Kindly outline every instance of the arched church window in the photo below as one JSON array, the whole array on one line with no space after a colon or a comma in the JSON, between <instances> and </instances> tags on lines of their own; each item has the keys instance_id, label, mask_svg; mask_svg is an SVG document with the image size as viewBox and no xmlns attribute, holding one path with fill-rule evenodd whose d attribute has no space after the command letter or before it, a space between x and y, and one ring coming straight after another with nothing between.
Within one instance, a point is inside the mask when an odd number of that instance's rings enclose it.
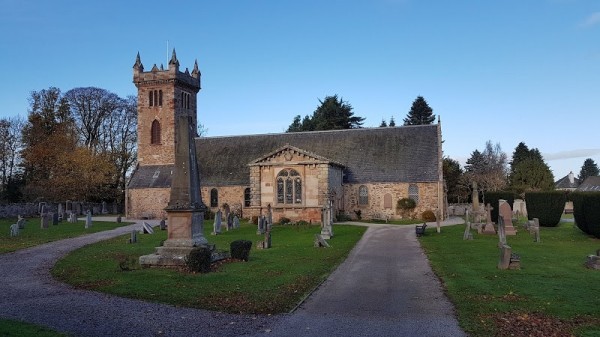
<instances>
[{"instance_id":1,"label":"arched church window","mask_svg":"<svg viewBox=\"0 0 600 337\"><path fill-rule=\"evenodd\" d=\"M162 90L159 90L158 95L159 93L158 100L158 106L161 106L162 108L163 102L163 94Z\"/></svg>"},{"instance_id":2,"label":"arched church window","mask_svg":"<svg viewBox=\"0 0 600 337\"><path fill-rule=\"evenodd\" d=\"M414 200L417 205L419 201L419 189L417 184L410 184L409 187L408 196L410 199Z\"/></svg>"},{"instance_id":3,"label":"arched church window","mask_svg":"<svg viewBox=\"0 0 600 337\"><path fill-rule=\"evenodd\" d=\"M210 192L210 207L218 207L218 191L216 188L212 188Z\"/></svg>"},{"instance_id":4,"label":"arched church window","mask_svg":"<svg viewBox=\"0 0 600 337\"><path fill-rule=\"evenodd\" d=\"M160 122L156 120L155 119L152 123L151 128L151 144L160 144L161 142L161 131Z\"/></svg>"},{"instance_id":5,"label":"arched church window","mask_svg":"<svg viewBox=\"0 0 600 337\"><path fill-rule=\"evenodd\" d=\"M154 106L158 106L158 91L156 90L154 90Z\"/></svg>"},{"instance_id":6,"label":"arched church window","mask_svg":"<svg viewBox=\"0 0 600 337\"><path fill-rule=\"evenodd\" d=\"M302 180L299 173L293 169L283 169L277 176L277 202L280 204L302 204Z\"/></svg>"},{"instance_id":7,"label":"arched church window","mask_svg":"<svg viewBox=\"0 0 600 337\"><path fill-rule=\"evenodd\" d=\"M251 205L251 192L250 188L245 188L244 193L244 206L246 207L250 207Z\"/></svg>"},{"instance_id":8,"label":"arched church window","mask_svg":"<svg viewBox=\"0 0 600 337\"><path fill-rule=\"evenodd\" d=\"M359 205L368 205L368 190L367 186L363 185L362 184L359 188L359 196L358 201Z\"/></svg>"}]
</instances>

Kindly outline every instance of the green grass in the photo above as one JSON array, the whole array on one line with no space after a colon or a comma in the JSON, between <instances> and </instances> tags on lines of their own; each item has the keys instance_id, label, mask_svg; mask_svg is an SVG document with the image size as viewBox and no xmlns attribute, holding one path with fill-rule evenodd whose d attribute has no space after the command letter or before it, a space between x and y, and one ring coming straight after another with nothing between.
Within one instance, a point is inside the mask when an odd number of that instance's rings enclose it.
<instances>
[{"instance_id":1,"label":"green grass","mask_svg":"<svg viewBox=\"0 0 600 337\"><path fill-rule=\"evenodd\" d=\"M381 224L402 225L406 225L421 224L426 221L424 221L419 219L401 219L389 220L386 222L385 220L375 219L372 219L368 220L353 220L353 221L366 223Z\"/></svg>"},{"instance_id":2,"label":"green grass","mask_svg":"<svg viewBox=\"0 0 600 337\"><path fill-rule=\"evenodd\" d=\"M530 313L549 318L554 321L562 320L574 325L579 336L600 336L600 271L587 269L583 264L587 255L594 253L600 246L600 240L587 236L571 223L562 222L557 228L540 228L541 243L534 243L530 234L518 227L518 236L507 236L508 243L521 259L521 270L498 270L497 265L499 257L498 240L497 236L478 235L474 230L474 241L463 241L464 225L443 228L441 234L434 233L435 229L427 229L428 235L422 237L420 241L427 254L433 269L443 282L449 296L456 306L461 327L472 336L491 336L498 332L499 327L496 323L499 317L521 317L526 320Z\"/></svg>"},{"instance_id":3,"label":"green grass","mask_svg":"<svg viewBox=\"0 0 600 337\"><path fill-rule=\"evenodd\" d=\"M68 336L49 329L43 327L28 323L13 320L5 319L0 319L0 337L55 337Z\"/></svg>"},{"instance_id":4,"label":"green grass","mask_svg":"<svg viewBox=\"0 0 600 337\"><path fill-rule=\"evenodd\" d=\"M114 294L120 296L165 303L181 306L236 313L279 313L289 311L332 272L337 265L342 262L365 231L366 227L334 225L335 237L330 240L331 248L313 248L314 235L320 232L319 226L274 226L272 232L272 248L267 250L256 250L256 242L264 238L256 235L256 226L242 223L242 228L215 236L209 234L212 226L205 226L205 234L210 243L216 243L217 249L228 250L230 242L240 239L252 240L253 245L249 261L221 264L217 271L206 274L192 274L181 270L152 268L141 269L136 261L139 256L152 253L162 240L166 240L166 231L158 231L151 235L139 235L137 244L126 244L128 235L85 247L75 251L55 265L52 272L55 277L77 287ZM125 262L131 267L132 271L122 271L119 262Z\"/></svg>"},{"instance_id":5,"label":"green grass","mask_svg":"<svg viewBox=\"0 0 600 337\"><path fill-rule=\"evenodd\" d=\"M54 226L50 223L49 227L45 229L40 228L40 218L28 218L25 225L25 229L20 230L19 236L15 237L10 237L10 226L18 221L15 219L0 219L0 253L5 253L34 246L45 243L78 236L116 228L129 223L103 222L94 221L91 228L85 230L85 221L79 221L76 223L60 222L59 225Z\"/></svg>"}]
</instances>

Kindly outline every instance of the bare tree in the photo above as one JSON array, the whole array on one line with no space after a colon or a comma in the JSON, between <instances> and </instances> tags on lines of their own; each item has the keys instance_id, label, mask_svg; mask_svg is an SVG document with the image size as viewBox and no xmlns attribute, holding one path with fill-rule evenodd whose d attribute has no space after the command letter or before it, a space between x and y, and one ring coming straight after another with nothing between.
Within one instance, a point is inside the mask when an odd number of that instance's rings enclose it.
<instances>
[{"instance_id":1,"label":"bare tree","mask_svg":"<svg viewBox=\"0 0 600 337\"><path fill-rule=\"evenodd\" d=\"M17 117L0 119L0 180L3 186L5 186L13 179L20 162L21 138L21 132L24 124L24 120L18 116Z\"/></svg>"},{"instance_id":2,"label":"bare tree","mask_svg":"<svg viewBox=\"0 0 600 337\"><path fill-rule=\"evenodd\" d=\"M488 141L483 152L475 150L467 161L465 168L466 171L464 177L467 181L466 185L470 185L471 182L476 182L482 191L497 191L503 189L507 184L508 167L507 164L507 155L503 152L499 143L492 145L492 141Z\"/></svg>"}]
</instances>

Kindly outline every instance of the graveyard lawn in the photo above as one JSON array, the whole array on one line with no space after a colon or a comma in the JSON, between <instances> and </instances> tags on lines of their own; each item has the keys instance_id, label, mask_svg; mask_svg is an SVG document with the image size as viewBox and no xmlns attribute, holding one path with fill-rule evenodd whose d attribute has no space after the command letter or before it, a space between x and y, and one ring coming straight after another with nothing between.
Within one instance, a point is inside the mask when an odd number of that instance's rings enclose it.
<instances>
[{"instance_id":1,"label":"graveyard lawn","mask_svg":"<svg viewBox=\"0 0 600 337\"><path fill-rule=\"evenodd\" d=\"M435 272L442 281L451 300L456 306L461 327L471 336L573 336L600 336L600 270L591 270L584 267L585 258L600 248L600 240L588 236L575 227L572 222L563 222L557 227L540 227L541 243L534 243L531 235L520 226L515 225L518 231L517 236L507 236L507 242L520 257L521 270L497 270L499 256L498 235L481 235L472 230L474 240L463 240L464 225L445 227L440 234L435 233L435 229L427 229L428 234L419 239Z\"/></svg>"},{"instance_id":2,"label":"graveyard lawn","mask_svg":"<svg viewBox=\"0 0 600 337\"><path fill-rule=\"evenodd\" d=\"M63 221L56 225L50 224L48 228L44 229L40 227L40 218L27 218L24 229L21 229L19 235L15 237L10 237L10 228L11 224L16 223L17 219L0 219L0 253L5 253L42 244L45 243L102 231L113 229L131 223L102 222L94 221L91 228L85 229L85 221L79 221L76 223L70 223Z\"/></svg>"},{"instance_id":3,"label":"graveyard lawn","mask_svg":"<svg viewBox=\"0 0 600 337\"><path fill-rule=\"evenodd\" d=\"M56 332L47 328L28 323L12 320L4 319L0 319L0 336L5 337L56 337L67 336L67 335Z\"/></svg>"},{"instance_id":4,"label":"graveyard lawn","mask_svg":"<svg viewBox=\"0 0 600 337\"><path fill-rule=\"evenodd\" d=\"M88 246L75 251L54 266L52 273L55 277L76 287L109 293L120 296L170 304L233 313L261 313L270 314L287 312L291 310L330 274L345 258L366 230L363 226L334 225L335 236L329 241L331 248L314 248L314 236L320 232L320 226L274 226L272 230L272 248L263 250L256 249L257 243L265 238L256 234L256 225L242 223L239 229L223 232L219 235L210 235L212 224L205 224L204 233L209 242L217 245L217 249L228 250L232 241L243 239L253 241L249 262L234 262L216 263L216 270L206 274L193 274L180 269L141 268L138 263L139 256L151 253L167 236L167 231L155 230L155 234L138 235L138 243L127 244L128 235Z\"/></svg>"}]
</instances>

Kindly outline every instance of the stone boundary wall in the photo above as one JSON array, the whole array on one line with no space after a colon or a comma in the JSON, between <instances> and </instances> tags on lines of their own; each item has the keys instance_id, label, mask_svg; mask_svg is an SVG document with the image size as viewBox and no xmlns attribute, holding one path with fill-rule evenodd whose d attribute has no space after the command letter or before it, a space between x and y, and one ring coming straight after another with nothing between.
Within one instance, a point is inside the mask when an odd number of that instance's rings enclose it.
<instances>
[{"instance_id":1,"label":"stone boundary wall","mask_svg":"<svg viewBox=\"0 0 600 337\"><path fill-rule=\"evenodd\" d=\"M0 218L15 218L19 215L26 217L37 217L40 215L39 211L41 203L37 202L38 203L22 203L0 204ZM81 204L81 210L80 215L84 215L88 209L92 211L92 214L98 215L102 213L102 203L71 202L74 204ZM117 214L122 209L118 205L111 203L107 203L106 208L108 212L107 214ZM47 212L57 212L59 203L45 202ZM64 212L66 213L66 203L62 203Z\"/></svg>"}]
</instances>

